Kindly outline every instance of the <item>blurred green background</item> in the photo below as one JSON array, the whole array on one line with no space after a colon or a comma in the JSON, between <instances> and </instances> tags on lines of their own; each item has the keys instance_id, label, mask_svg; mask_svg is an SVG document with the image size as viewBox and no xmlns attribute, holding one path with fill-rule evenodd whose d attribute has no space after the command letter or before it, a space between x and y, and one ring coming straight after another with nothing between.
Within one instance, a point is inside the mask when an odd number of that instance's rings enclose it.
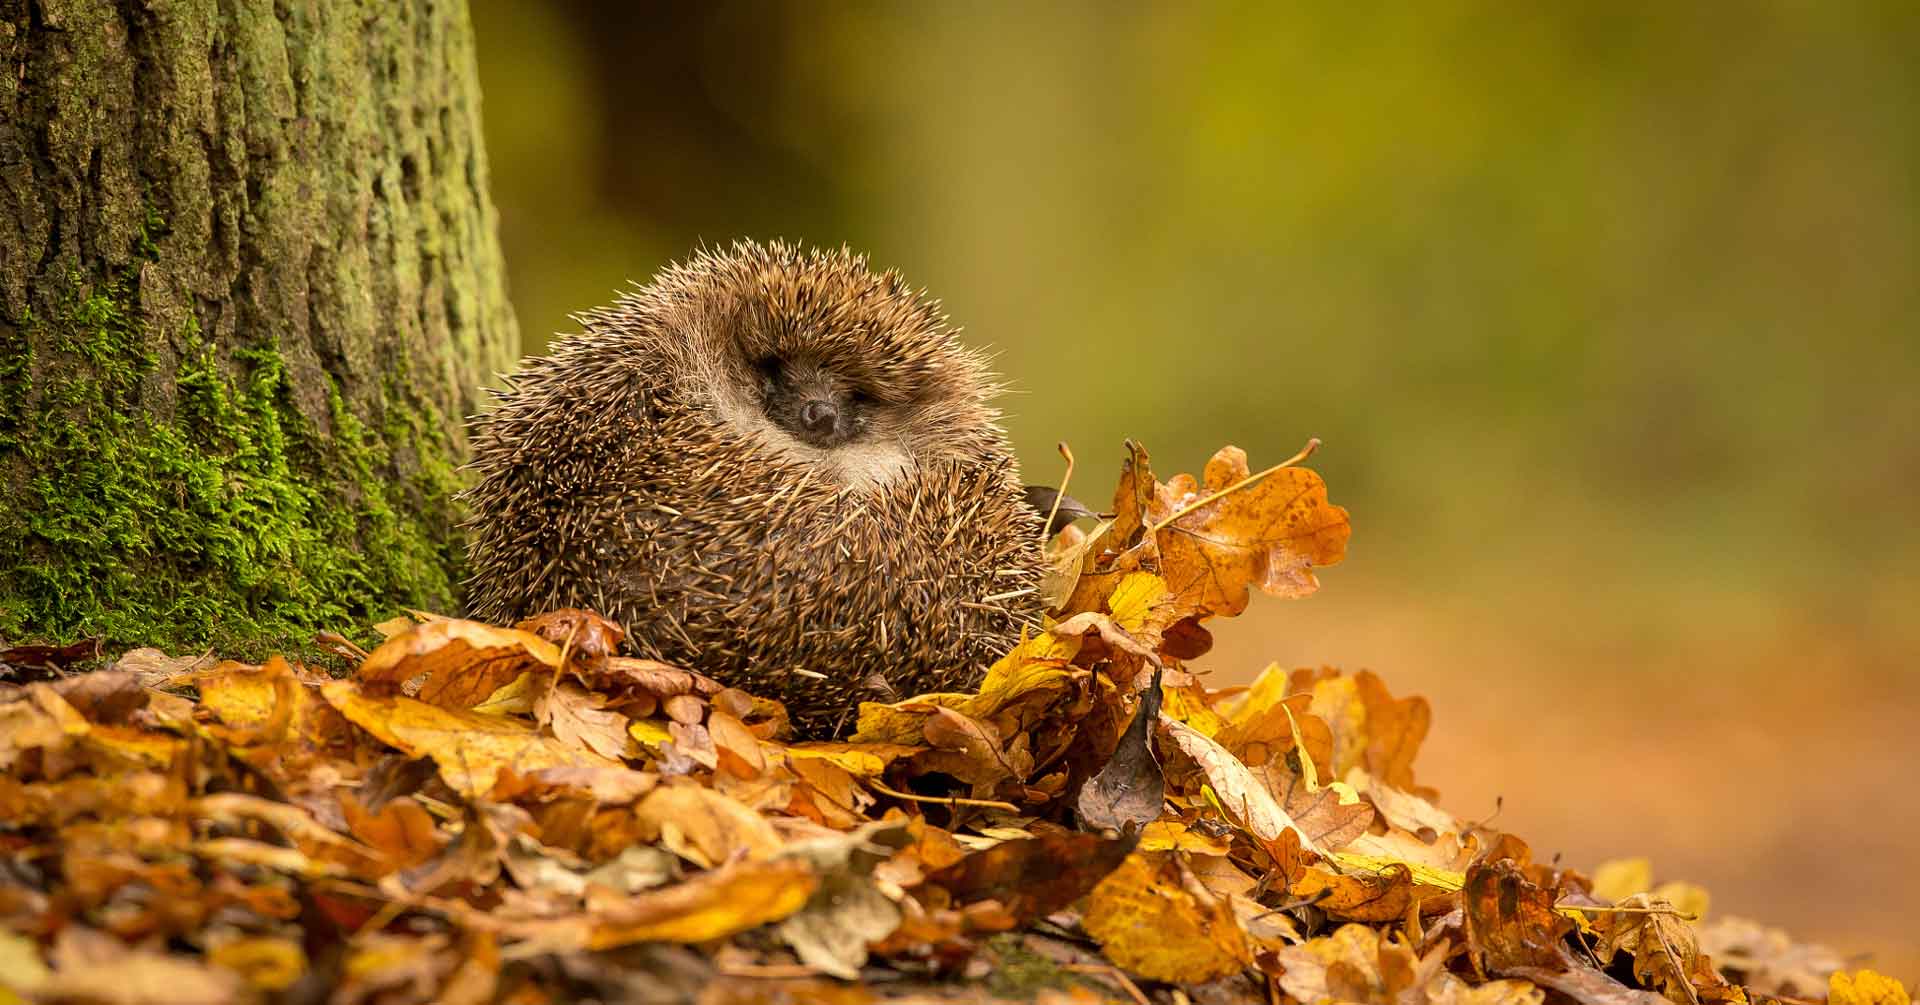
<instances>
[{"instance_id":1,"label":"blurred green background","mask_svg":"<svg viewBox=\"0 0 1920 1005\"><path fill-rule=\"evenodd\" d=\"M1239 625L1222 625L1211 668L1225 683L1246 679L1268 660L1370 667L1437 706L1422 776L1467 817L1492 813L1546 856L1652 855L1663 877L1704 881L1727 909L1761 916L1920 978L1904 904L1920 896L1920 803L1910 775L1920 756L1920 172L1920 4L1291 5L635 3L473 0L493 180L515 304L532 353L569 318L698 246L750 235L855 247L933 291L1019 390L1003 404L1030 481L1057 482L1061 439L1079 455L1075 494L1103 503L1126 436L1147 442L1161 474L1195 469L1223 442L1245 446L1258 468L1321 436L1317 467L1355 518L1350 556L1312 600L1258 604Z\"/></svg>"}]
</instances>

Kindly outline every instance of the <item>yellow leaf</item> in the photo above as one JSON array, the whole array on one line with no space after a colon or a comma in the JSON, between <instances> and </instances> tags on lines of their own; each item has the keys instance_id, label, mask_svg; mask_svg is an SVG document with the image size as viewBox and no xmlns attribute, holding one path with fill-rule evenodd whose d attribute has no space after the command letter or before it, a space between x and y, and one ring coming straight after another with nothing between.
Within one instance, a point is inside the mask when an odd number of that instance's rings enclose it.
<instances>
[{"instance_id":1,"label":"yellow leaf","mask_svg":"<svg viewBox=\"0 0 1920 1005\"><path fill-rule=\"evenodd\" d=\"M951 708L973 719L991 720L1010 708L1034 715L1057 699L1073 692L1077 671L1065 668L1068 661L1079 651L1081 640L1077 637L1058 637L1045 630L1022 641L990 668L977 694L939 693L923 694L895 703L861 702L857 729L850 739L855 744L926 745L922 730L936 707ZM1026 717L1016 715L1001 725L1017 729L1029 724Z\"/></svg>"},{"instance_id":2,"label":"yellow leaf","mask_svg":"<svg viewBox=\"0 0 1920 1005\"><path fill-rule=\"evenodd\" d=\"M289 939L260 936L228 939L210 948L207 954L208 961L215 966L237 973L254 989L267 992L283 991L300 979L307 972L307 959L299 943Z\"/></svg>"},{"instance_id":3,"label":"yellow leaf","mask_svg":"<svg viewBox=\"0 0 1920 1005\"><path fill-rule=\"evenodd\" d=\"M51 972L42 960L38 945L31 939L9 931L0 930L0 1005L10 1005L25 1000L18 996L22 993L30 993L51 977Z\"/></svg>"},{"instance_id":4,"label":"yellow leaf","mask_svg":"<svg viewBox=\"0 0 1920 1005\"><path fill-rule=\"evenodd\" d=\"M1080 651L1081 641L1078 637L1060 637L1046 631L1041 631L1023 640L990 667L978 691L982 694L1007 690L1011 678L1029 671L1034 664L1055 667L1070 660Z\"/></svg>"},{"instance_id":5,"label":"yellow leaf","mask_svg":"<svg viewBox=\"0 0 1920 1005\"><path fill-rule=\"evenodd\" d=\"M806 863L794 859L737 862L662 889L641 894L589 919L588 948L598 950L645 941L693 943L719 939L787 917L805 905L821 881Z\"/></svg>"},{"instance_id":6,"label":"yellow leaf","mask_svg":"<svg viewBox=\"0 0 1920 1005\"><path fill-rule=\"evenodd\" d=\"M1836 971L1829 978L1828 1005L1911 1005L1912 999L1903 984L1897 980L1869 969L1861 969L1851 973Z\"/></svg>"},{"instance_id":7,"label":"yellow leaf","mask_svg":"<svg viewBox=\"0 0 1920 1005\"><path fill-rule=\"evenodd\" d=\"M95 725L84 739L87 747L151 768L165 768L174 763L175 759L187 745L187 741L169 734L150 732L132 727Z\"/></svg>"},{"instance_id":8,"label":"yellow leaf","mask_svg":"<svg viewBox=\"0 0 1920 1005\"><path fill-rule=\"evenodd\" d=\"M495 690L481 703L473 707L472 711L502 715L531 713L535 697L532 674L523 672L517 677Z\"/></svg>"},{"instance_id":9,"label":"yellow leaf","mask_svg":"<svg viewBox=\"0 0 1920 1005\"><path fill-rule=\"evenodd\" d=\"M1420 958L1406 944L1381 938L1381 932L1364 925L1348 924L1327 935L1278 950L1277 955L1285 971L1278 982L1290 999L1311 1005L1329 1002L1370 1002L1423 1001L1433 1005L1541 1005L1545 993L1526 981L1500 980L1471 985L1444 969L1445 945Z\"/></svg>"},{"instance_id":10,"label":"yellow leaf","mask_svg":"<svg viewBox=\"0 0 1920 1005\"><path fill-rule=\"evenodd\" d=\"M1711 901L1708 891L1699 885L1680 881L1671 881L1657 885L1649 894L1654 901L1664 901L1696 921L1707 916Z\"/></svg>"},{"instance_id":11,"label":"yellow leaf","mask_svg":"<svg viewBox=\"0 0 1920 1005\"><path fill-rule=\"evenodd\" d=\"M1205 703L1201 693L1203 689L1198 685L1179 687L1162 685L1162 711L1164 715L1179 720L1209 738L1218 739L1226 725L1225 721Z\"/></svg>"},{"instance_id":12,"label":"yellow leaf","mask_svg":"<svg viewBox=\"0 0 1920 1005\"><path fill-rule=\"evenodd\" d=\"M1346 676L1334 676L1314 682L1309 712L1324 720L1331 729L1333 741L1332 760L1329 766L1331 778L1343 778L1351 768L1361 765L1366 746L1366 707L1361 698L1355 678Z\"/></svg>"},{"instance_id":13,"label":"yellow leaf","mask_svg":"<svg viewBox=\"0 0 1920 1005\"><path fill-rule=\"evenodd\" d=\"M767 819L739 802L696 784L656 788L638 803L633 811L646 832L659 833L662 846L703 868L711 868L740 856L750 860L768 858L782 850L784 843Z\"/></svg>"},{"instance_id":14,"label":"yellow leaf","mask_svg":"<svg viewBox=\"0 0 1920 1005\"><path fill-rule=\"evenodd\" d=\"M541 734L536 726L524 720L436 706L399 696L385 697L362 694L352 680L333 681L322 687L322 696L347 718L387 744L415 756L432 757L447 784L468 797L483 797L493 786L501 771L509 766L522 775L548 767L622 768L619 762Z\"/></svg>"},{"instance_id":15,"label":"yellow leaf","mask_svg":"<svg viewBox=\"0 0 1920 1005\"><path fill-rule=\"evenodd\" d=\"M1123 577L1108 600L1113 621L1129 632L1139 632L1145 627L1155 605L1161 602L1167 594L1167 582L1161 577L1152 573L1136 572Z\"/></svg>"},{"instance_id":16,"label":"yellow leaf","mask_svg":"<svg viewBox=\"0 0 1920 1005\"><path fill-rule=\"evenodd\" d=\"M1408 869L1415 883L1451 892L1463 889L1465 881L1464 872L1443 869L1390 857L1341 851L1333 853L1331 858L1346 868L1382 873L1394 866L1403 866Z\"/></svg>"},{"instance_id":17,"label":"yellow leaf","mask_svg":"<svg viewBox=\"0 0 1920 1005\"><path fill-rule=\"evenodd\" d=\"M1071 597L1089 560L1089 553L1093 553L1114 522L1110 520L1103 520L1090 531L1083 534L1070 526L1049 544L1046 557L1046 568L1040 586L1040 595L1045 609L1054 610L1062 608Z\"/></svg>"},{"instance_id":18,"label":"yellow leaf","mask_svg":"<svg viewBox=\"0 0 1920 1005\"><path fill-rule=\"evenodd\" d=\"M968 696L953 708L965 715L981 719L990 718L1005 708L1023 700L1049 701L1072 689L1075 672L1052 662L1026 662L996 677L990 674L977 695Z\"/></svg>"},{"instance_id":19,"label":"yellow leaf","mask_svg":"<svg viewBox=\"0 0 1920 1005\"><path fill-rule=\"evenodd\" d=\"M790 757L800 759L816 759L828 761L857 777L877 780L894 760L917 752L924 748L897 744L869 743L806 742L789 745L780 749Z\"/></svg>"},{"instance_id":20,"label":"yellow leaf","mask_svg":"<svg viewBox=\"0 0 1920 1005\"><path fill-rule=\"evenodd\" d=\"M272 671L267 667L227 661L192 675L191 680L200 695L200 705L215 714L224 724L245 729L255 729L272 721L280 701L289 692L284 680L291 672L281 663Z\"/></svg>"},{"instance_id":21,"label":"yellow leaf","mask_svg":"<svg viewBox=\"0 0 1920 1005\"><path fill-rule=\"evenodd\" d=\"M413 619L403 616L398 616L375 624L371 627L385 639L389 639L413 627L416 623Z\"/></svg>"},{"instance_id":22,"label":"yellow leaf","mask_svg":"<svg viewBox=\"0 0 1920 1005\"><path fill-rule=\"evenodd\" d=\"M1089 893L1083 925L1117 966L1150 979L1186 984L1200 983L1239 972L1251 963L1251 955L1230 900L1186 890L1163 856L1135 852Z\"/></svg>"},{"instance_id":23,"label":"yellow leaf","mask_svg":"<svg viewBox=\"0 0 1920 1005\"><path fill-rule=\"evenodd\" d=\"M1284 830L1295 830L1304 849L1319 852L1319 847L1296 824L1265 787L1244 764L1216 742L1183 723L1163 716L1161 725L1167 736L1200 767L1208 780L1220 807L1229 819L1262 841L1276 840Z\"/></svg>"},{"instance_id":24,"label":"yellow leaf","mask_svg":"<svg viewBox=\"0 0 1920 1005\"><path fill-rule=\"evenodd\" d=\"M668 723L658 720L630 720L627 730L630 737L650 750L657 752L660 744L671 739Z\"/></svg>"},{"instance_id":25,"label":"yellow leaf","mask_svg":"<svg viewBox=\"0 0 1920 1005\"><path fill-rule=\"evenodd\" d=\"M1287 699L1289 687L1289 673L1275 662L1264 669L1246 691L1231 702L1223 704L1221 712L1230 725L1243 728L1263 716L1267 710Z\"/></svg>"},{"instance_id":26,"label":"yellow leaf","mask_svg":"<svg viewBox=\"0 0 1920 1005\"><path fill-rule=\"evenodd\" d=\"M1593 895L1608 903L1616 903L1635 894L1647 892L1653 886L1653 872L1650 860L1643 857L1606 860L1595 868L1593 878Z\"/></svg>"},{"instance_id":27,"label":"yellow leaf","mask_svg":"<svg viewBox=\"0 0 1920 1005\"><path fill-rule=\"evenodd\" d=\"M550 729L555 738L566 744L591 750L614 762L630 753L626 732L627 716L597 707L598 696L570 681L544 690L534 703L536 718Z\"/></svg>"},{"instance_id":28,"label":"yellow leaf","mask_svg":"<svg viewBox=\"0 0 1920 1005\"><path fill-rule=\"evenodd\" d=\"M45 748L56 749L72 738L86 735L91 728L87 720L69 703L47 685L37 683L27 687L28 699L0 703L0 769L9 769L17 757L27 751Z\"/></svg>"},{"instance_id":29,"label":"yellow leaf","mask_svg":"<svg viewBox=\"0 0 1920 1005\"><path fill-rule=\"evenodd\" d=\"M1177 821L1163 819L1146 824L1141 833L1141 838L1137 848L1141 851L1162 851L1175 850L1203 855L1224 856L1230 852L1230 843L1223 838L1215 838L1190 829Z\"/></svg>"}]
</instances>

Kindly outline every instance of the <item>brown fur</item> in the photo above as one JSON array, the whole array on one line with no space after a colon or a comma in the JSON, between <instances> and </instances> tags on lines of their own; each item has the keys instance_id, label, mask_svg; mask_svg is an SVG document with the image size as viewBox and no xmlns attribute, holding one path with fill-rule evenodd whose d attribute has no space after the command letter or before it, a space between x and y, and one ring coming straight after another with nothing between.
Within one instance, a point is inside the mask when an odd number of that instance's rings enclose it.
<instances>
[{"instance_id":1,"label":"brown fur","mask_svg":"<svg viewBox=\"0 0 1920 1005\"><path fill-rule=\"evenodd\" d=\"M857 702L965 686L1038 619L1039 519L1027 505L991 398L999 389L980 358L962 347L937 305L848 252L808 252L781 244L743 244L664 270L651 284L581 316L584 333L557 339L546 357L528 360L473 428L469 604L471 616L502 623L561 606L589 606L624 624L633 650L783 701L805 733L835 732L852 725ZM801 442L768 417L754 365L770 355L819 365L871 400L870 425L858 441L823 450Z\"/></svg>"}]
</instances>

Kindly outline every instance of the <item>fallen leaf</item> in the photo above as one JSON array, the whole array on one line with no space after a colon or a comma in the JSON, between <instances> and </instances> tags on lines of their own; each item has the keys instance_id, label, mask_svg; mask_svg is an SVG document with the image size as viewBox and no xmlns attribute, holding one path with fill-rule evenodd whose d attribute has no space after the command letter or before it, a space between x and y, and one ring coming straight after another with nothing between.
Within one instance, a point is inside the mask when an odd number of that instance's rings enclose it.
<instances>
[{"instance_id":1,"label":"fallen leaf","mask_svg":"<svg viewBox=\"0 0 1920 1005\"><path fill-rule=\"evenodd\" d=\"M1651 889L1653 884L1653 873L1651 861L1643 856L1604 861L1593 870L1592 894L1606 903L1615 904L1635 894L1643 893Z\"/></svg>"},{"instance_id":2,"label":"fallen leaf","mask_svg":"<svg viewBox=\"0 0 1920 1005\"><path fill-rule=\"evenodd\" d=\"M1138 837L1106 838L1096 834L1058 833L1036 837L1001 841L928 875L926 881L949 892L957 904L991 898L1001 904L1016 920L1044 915L1063 908L1091 890L1122 862L1137 843Z\"/></svg>"},{"instance_id":3,"label":"fallen leaf","mask_svg":"<svg viewBox=\"0 0 1920 1005\"><path fill-rule=\"evenodd\" d=\"M1520 968L1554 969L1562 962L1561 941L1574 927L1572 922L1555 911L1556 892L1533 882L1515 862L1505 859L1493 859L1473 864L1466 873L1463 894L1468 949L1479 967L1489 973L1504 973Z\"/></svg>"},{"instance_id":4,"label":"fallen leaf","mask_svg":"<svg viewBox=\"0 0 1920 1005\"><path fill-rule=\"evenodd\" d=\"M242 1000L244 990L241 980L234 974L193 959L131 948L112 936L76 925L62 929L49 956L52 971L33 988L36 999L48 1001L81 1001L111 1005L215 1005Z\"/></svg>"},{"instance_id":5,"label":"fallen leaf","mask_svg":"<svg viewBox=\"0 0 1920 1005\"><path fill-rule=\"evenodd\" d=\"M271 937L240 937L225 939L209 947L206 960L212 965L240 976L254 990L265 992L280 992L288 989L309 971L306 955L299 943L291 939Z\"/></svg>"},{"instance_id":6,"label":"fallen leaf","mask_svg":"<svg viewBox=\"0 0 1920 1005\"><path fill-rule=\"evenodd\" d=\"M1444 969L1447 947L1441 946L1421 957L1411 947L1385 938L1377 929L1350 923L1321 938L1278 950L1276 954L1284 970L1278 982L1290 997L1306 1005L1331 1002L1353 1002L1371 1005L1541 1005L1545 994L1526 981L1500 980L1472 986Z\"/></svg>"},{"instance_id":7,"label":"fallen leaf","mask_svg":"<svg viewBox=\"0 0 1920 1005\"><path fill-rule=\"evenodd\" d=\"M899 907L881 891L871 877L876 866L913 839L907 827L899 821L872 822L847 834L795 843L782 854L809 862L822 883L803 908L778 923L776 931L795 951L802 963L842 980L858 980L861 968L868 960L868 944L885 938L899 926L903 915Z\"/></svg>"},{"instance_id":8,"label":"fallen leaf","mask_svg":"<svg viewBox=\"0 0 1920 1005\"><path fill-rule=\"evenodd\" d=\"M627 716L598 707L598 697L569 681L547 690L533 705L536 720L548 726L559 741L570 745L584 747L610 760L617 760L628 753Z\"/></svg>"},{"instance_id":9,"label":"fallen leaf","mask_svg":"<svg viewBox=\"0 0 1920 1005\"><path fill-rule=\"evenodd\" d=\"M1344 557L1350 526L1346 509L1329 504L1325 484L1317 473L1302 467L1283 468L1250 485L1227 491L1250 477L1246 454L1237 447L1227 447L1216 453L1203 470L1203 482L1196 484L1190 476L1180 474L1159 489L1148 511L1156 529L1162 574L1181 609L1216 615L1237 615L1247 607L1249 585L1281 597L1302 597L1319 588L1312 569L1338 563Z\"/></svg>"},{"instance_id":10,"label":"fallen leaf","mask_svg":"<svg viewBox=\"0 0 1920 1005\"><path fill-rule=\"evenodd\" d=\"M0 769L11 771L17 760L30 751L59 749L75 738L85 736L92 729L86 718L47 684L28 685L23 698L0 703Z\"/></svg>"},{"instance_id":11,"label":"fallen leaf","mask_svg":"<svg viewBox=\"0 0 1920 1005\"><path fill-rule=\"evenodd\" d=\"M1708 958L1701 953L1690 925L1672 912L1669 904L1656 905L1648 894L1640 893L1624 898L1620 905L1633 911L1602 913L1592 926L1596 937L1593 952L1603 966L1611 964L1618 952L1632 955L1632 974L1639 984L1661 991L1670 1001L1689 1005L1700 1000L1701 990L1727 986Z\"/></svg>"},{"instance_id":12,"label":"fallen leaf","mask_svg":"<svg viewBox=\"0 0 1920 1005\"><path fill-rule=\"evenodd\" d=\"M22 994L32 994L53 974L42 961L38 946L33 940L12 931L0 930L0 990ZM0 997L0 1003L14 1004Z\"/></svg>"},{"instance_id":13,"label":"fallen leaf","mask_svg":"<svg viewBox=\"0 0 1920 1005\"><path fill-rule=\"evenodd\" d=\"M1221 807L1233 822L1263 842L1274 841L1289 829L1299 837L1302 847L1311 852L1321 853L1316 837L1306 833L1281 806L1259 778L1221 745L1183 723L1162 714L1160 725L1170 741L1196 763L1205 775Z\"/></svg>"},{"instance_id":14,"label":"fallen leaf","mask_svg":"<svg viewBox=\"0 0 1920 1005\"><path fill-rule=\"evenodd\" d=\"M1386 863L1374 868L1345 869L1338 871L1315 867L1307 869L1286 888L1295 897L1309 900L1333 917L1345 920L1384 923L1395 921L1405 916L1414 896L1413 874L1408 867L1400 863Z\"/></svg>"},{"instance_id":15,"label":"fallen leaf","mask_svg":"<svg viewBox=\"0 0 1920 1005\"><path fill-rule=\"evenodd\" d=\"M569 608L551 611L522 621L514 626L516 630L532 633L568 651L570 663L589 668L604 668L608 659L617 654L620 645L626 637L624 629L610 620L592 611Z\"/></svg>"},{"instance_id":16,"label":"fallen leaf","mask_svg":"<svg viewBox=\"0 0 1920 1005\"><path fill-rule=\"evenodd\" d=\"M530 632L449 618L413 626L380 644L359 667L354 677L370 694L393 693L409 683L423 679L417 696L426 703L452 708L470 708L522 673L539 668L556 672L561 661L557 646Z\"/></svg>"},{"instance_id":17,"label":"fallen leaf","mask_svg":"<svg viewBox=\"0 0 1920 1005\"><path fill-rule=\"evenodd\" d=\"M1829 983L1829 977L1846 966L1842 956L1825 946L1795 941L1787 932L1736 916L1719 916L1697 927L1697 939L1701 949L1737 982L1763 994L1805 998L1816 997Z\"/></svg>"},{"instance_id":18,"label":"fallen leaf","mask_svg":"<svg viewBox=\"0 0 1920 1005\"><path fill-rule=\"evenodd\" d=\"M646 832L657 834L663 846L698 866L709 869L740 857L753 860L769 858L779 853L785 843L764 817L734 800L698 785L673 785L657 788L640 801L633 811Z\"/></svg>"},{"instance_id":19,"label":"fallen leaf","mask_svg":"<svg viewBox=\"0 0 1920 1005\"><path fill-rule=\"evenodd\" d=\"M642 893L583 920L583 948L599 950L646 941L693 943L722 938L787 917L804 906L818 886L818 880L804 861L784 860L736 862L667 887Z\"/></svg>"},{"instance_id":20,"label":"fallen leaf","mask_svg":"<svg viewBox=\"0 0 1920 1005\"><path fill-rule=\"evenodd\" d=\"M1128 971L1155 980L1195 984L1238 972L1251 964L1252 958L1230 900L1184 884L1172 859L1166 855L1135 852L1090 892L1082 923L1110 960Z\"/></svg>"},{"instance_id":21,"label":"fallen leaf","mask_svg":"<svg viewBox=\"0 0 1920 1005\"><path fill-rule=\"evenodd\" d=\"M63 670L81 661L97 657L99 653L99 639L85 639L64 646L48 645L17 645L0 650L0 663L30 669L48 669Z\"/></svg>"},{"instance_id":22,"label":"fallen leaf","mask_svg":"<svg viewBox=\"0 0 1920 1005\"><path fill-rule=\"evenodd\" d=\"M1156 671L1149 686L1141 692L1139 706L1111 759L1096 775L1084 784L1076 802L1075 811L1083 826L1121 831L1135 830L1159 819L1165 797L1164 778L1151 750L1150 739L1153 724L1158 721L1162 694L1160 672Z\"/></svg>"},{"instance_id":23,"label":"fallen leaf","mask_svg":"<svg viewBox=\"0 0 1920 1005\"><path fill-rule=\"evenodd\" d=\"M387 744L416 757L432 757L448 785L473 799L488 793L503 770L509 768L522 773L557 767L618 768L620 763L539 733L536 726L522 720L436 706L402 697L379 697L361 693L352 681L335 681L322 687L323 697L345 716Z\"/></svg>"},{"instance_id":24,"label":"fallen leaf","mask_svg":"<svg viewBox=\"0 0 1920 1005\"><path fill-rule=\"evenodd\" d=\"M1830 976L1828 1005L1911 1005L1911 997L1901 982L1872 970L1864 969L1851 972L1837 971Z\"/></svg>"},{"instance_id":25,"label":"fallen leaf","mask_svg":"<svg viewBox=\"0 0 1920 1005\"><path fill-rule=\"evenodd\" d=\"M341 793L340 802L345 821L355 837L384 856L393 868L406 868L423 863L439 852L445 844L434 818L414 798L403 796L389 801L376 812L368 811L352 793Z\"/></svg>"},{"instance_id":26,"label":"fallen leaf","mask_svg":"<svg viewBox=\"0 0 1920 1005\"><path fill-rule=\"evenodd\" d=\"M1047 554L1046 567L1038 590L1042 603L1047 610L1060 610L1073 595L1082 573L1098 552L1112 525L1111 520L1102 520L1089 531L1084 532L1069 526L1051 540Z\"/></svg>"}]
</instances>

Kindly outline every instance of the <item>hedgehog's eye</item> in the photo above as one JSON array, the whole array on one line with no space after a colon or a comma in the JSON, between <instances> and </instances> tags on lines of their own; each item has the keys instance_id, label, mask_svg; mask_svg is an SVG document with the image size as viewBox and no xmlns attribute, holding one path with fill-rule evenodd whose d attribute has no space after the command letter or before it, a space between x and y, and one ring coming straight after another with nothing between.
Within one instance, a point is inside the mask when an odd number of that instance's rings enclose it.
<instances>
[{"instance_id":1,"label":"hedgehog's eye","mask_svg":"<svg viewBox=\"0 0 1920 1005\"><path fill-rule=\"evenodd\" d=\"M766 356L753 361L752 368L761 380L763 390L770 391L778 385L782 377L783 367L782 361L777 356Z\"/></svg>"}]
</instances>

